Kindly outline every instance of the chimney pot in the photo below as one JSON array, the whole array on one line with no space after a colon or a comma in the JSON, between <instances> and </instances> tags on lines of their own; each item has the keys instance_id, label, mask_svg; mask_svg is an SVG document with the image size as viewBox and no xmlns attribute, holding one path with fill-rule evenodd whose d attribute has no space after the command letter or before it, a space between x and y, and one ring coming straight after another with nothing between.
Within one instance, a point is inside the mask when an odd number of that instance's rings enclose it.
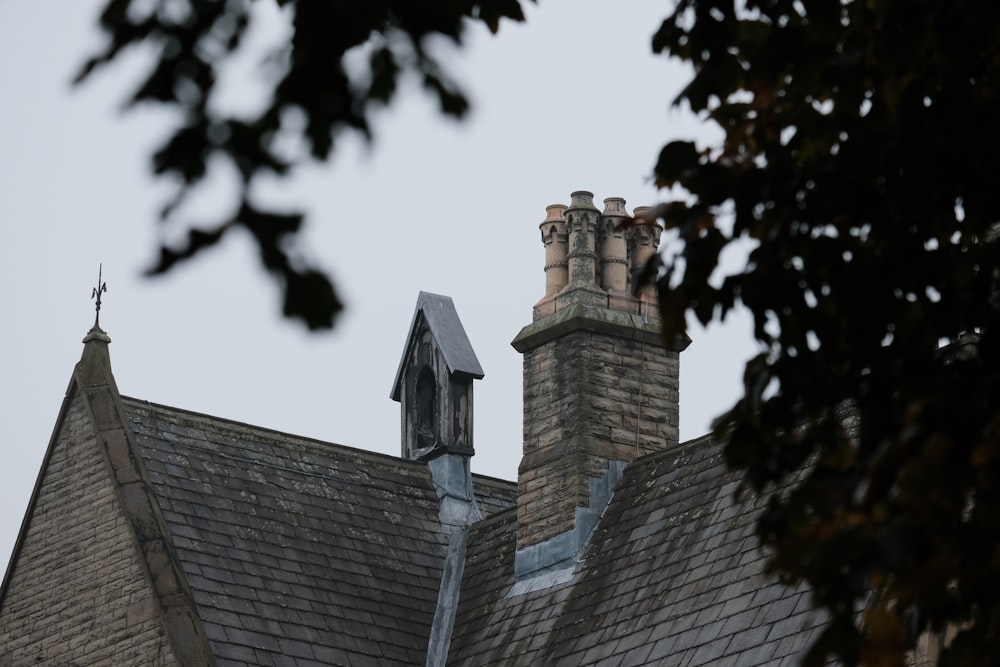
<instances>
[{"instance_id":1,"label":"chimney pot","mask_svg":"<svg viewBox=\"0 0 1000 667\"><path fill-rule=\"evenodd\" d=\"M634 218L640 223L631 227L629 231L629 244L631 259L632 285L635 286L650 260L657 252L663 228L660 223L648 214L652 207L642 206L634 208ZM641 303L641 310L655 312L656 292L655 282L650 282L637 295Z\"/></svg>"},{"instance_id":2,"label":"chimney pot","mask_svg":"<svg viewBox=\"0 0 1000 667\"><path fill-rule=\"evenodd\" d=\"M579 189L571 194L571 205L565 210L568 247L567 257L568 279L566 288L561 291L557 309L576 303L592 303L596 305L606 305L607 300L606 293L599 287L597 247L597 230L600 212L593 203L593 193Z\"/></svg>"},{"instance_id":3,"label":"chimney pot","mask_svg":"<svg viewBox=\"0 0 1000 667\"><path fill-rule=\"evenodd\" d=\"M568 242L565 214L567 207L561 204L551 204L546 209L546 217L540 225L542 242L545 246L545 270L546 288L545 295L536 306L546 313L554 310L555 304L553 300L556 294L565 287L568 281Z\"/></svg>"},{"instance_id":4,"label":"chimney pot","mask_svg":"<svg viewBox=\"0 0 1000 667\"><path fill-rule=\"evenodd\" d=\"M609 295L608 306L615 310L628 310L631 300L628 291L629 272L627 243L624 230L620 225L627 216L624 197L609 197L604 200L605 208L599 228L600 268L600 285Z\"/></svg>"}]
</instances>

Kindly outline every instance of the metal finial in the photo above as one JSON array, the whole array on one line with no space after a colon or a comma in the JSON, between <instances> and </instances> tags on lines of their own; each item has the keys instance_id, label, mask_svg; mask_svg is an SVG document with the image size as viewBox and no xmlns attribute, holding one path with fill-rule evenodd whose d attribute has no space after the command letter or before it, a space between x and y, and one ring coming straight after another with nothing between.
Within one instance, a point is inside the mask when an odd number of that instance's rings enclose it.
<instances>
[{"instance_id":1,"label":"metal finial","mask_svg":"<svg viewBox=\"0 0 1000 667\"><path fill-rule=\"evenodd\" d=\"M95 309L95 323L90 332L101 332L99 324L99 315L101 307L101 294L107 292L107 285L102 279L102 264L99 264L99 277L96 288L95 286L92 291L91 300L96 298Z\"/></svg>"}]
</instances>

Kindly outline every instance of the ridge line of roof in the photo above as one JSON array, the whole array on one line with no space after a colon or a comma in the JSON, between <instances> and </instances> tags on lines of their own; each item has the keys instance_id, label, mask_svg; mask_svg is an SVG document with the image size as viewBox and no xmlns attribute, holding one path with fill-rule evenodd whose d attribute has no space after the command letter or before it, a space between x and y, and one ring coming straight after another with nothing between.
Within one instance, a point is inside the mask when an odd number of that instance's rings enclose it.
<instances>
[{"instance_id":1,"label":"ridge line of roof","mask_svg":"<svg viewBox=\"0 0 1000 667\"><path fill-rule=\"evenodd\" d=\"M179 408L129 396L122 396L123 403L136 404L140 407L146 407L178 413L205 420L227 425L298 440L303 444L318 446L325 449L336 448L363 455L384 459L414 467L425 466L424 462L405 459L398 456L373 450L354 447L320 439L312 436L306 436L279 430L275 428L257 425L228 418L212 415L183 408Z\"/></svg>"},{"instance_id":2,"label":"ridge line of roof","mask_svg":"<svg viewBox=\"0 0 1000 667\"><path fill-rule=\"evenodd\" d=\"M255 431L265 434L272 434L301 441L297 444L309 445L325 450L345 450L349 453L367 457L384 459L393 463L415 468L426 468L426 463L422 461L405 459L397 455L356 447L319 439L315 437L296 434L269 427L262 426L183 408L179 408L143 399L121 395L123 403L140 407L172 412L208 421ZM473 472L473 477L486 487L516 488L516 481ZM248 463L255 460L247 458Z\"/></svg>"},{"instance_id":3,"label":"ridge line of roof","mask_svg":"<svg viewBox=\"0 0 1000 667\"><path fill-rule=\"evenodd\" d=\"M517 506L513 506L495 511L469 526L470 530L481 530L490 528L493 523L505 522L509 520L508 513L514 513L515 522Z\"/></svg>"},{"instance_id":4,"label":"ridge line of roof","mask_svg":"<svg viewBox=\"0 0 1000 667\"><path fill-rule=\"evenodd\" d=\"M679 442L669 446L665 449L654 451L637 458L628 463L627 468L636 465L643 465L647 463L678 454L692 447L696 447L702 445L716 445L717 443L710 432L703 435L684 441Z\"/></svg>"},{"instance_id":5,"label":"ridge line of roof","mask_svg":"<svg viewBox=\"0 0 1000 667\"><path fill-rule=\"evenodd\" d=\"M510 480L480 473L473 472L472 474L474 478L481 480L484 484L496 486L512 486L516 488L517 484L517 480Z\"/></svg>"}]
</instances>

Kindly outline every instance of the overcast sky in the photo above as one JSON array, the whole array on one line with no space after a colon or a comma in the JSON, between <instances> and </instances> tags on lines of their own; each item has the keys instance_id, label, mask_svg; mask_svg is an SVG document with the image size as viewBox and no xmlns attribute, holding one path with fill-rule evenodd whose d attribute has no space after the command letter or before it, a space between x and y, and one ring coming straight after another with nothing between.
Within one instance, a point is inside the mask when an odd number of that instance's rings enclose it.
<instances>
[{"instance_id":1,"label":"overcast sky","mask_svg":"<svg viewBox=\"0 0 1000 667\"><path fill-rule=\"evenodd\" d=\"M461 125L441 119L429 99L415 86L376 121L376 141L370 148L355 138L342 141L331 165L307 170L269 195L307 210L306 250L310 258L331 271L348 308L332 334L314 335L281 318L278 291L261 270L249 240L235 235L215 250L155 281L140 277L161 238L171 238L188 220L221 218L233 203L233 182L220 173L172 227L162 228L155 215L172 189L150 178L148 155L166 133L163 111L119 112L144 63L140 53L73 90L69 82L81 61L99 44L96 1L3 0L0 4L0 213L5 237L0 246L3 325L0 329L0 433L5 462L0 468L0 566L11 551L68 382L94 315L90 296L101 261L108 286L100 321L112 339L111 363L121 394L370 450L399 453L399 406L388 397L419 290L451 296L487 376L475 386L475 472L514 480L521 450L521 358L509 345L544 292L543 255L538 229L548 203L568 203L572 190L592 190L599 205L605 197L624 196L630 209L662 199L648 178L660 147L673 137L712 139L704 124L668 104L687 78L686 70L650 53L650 37L665 14L662 1L543 0L523 26L505 23L496 39L477 26L453 63L475 102L472 116ZM705 433L712 418L736 399L744 360L752 350L745 321L707 332L692 330L693 345L681 356L681 436L685 439ZM253 66L249 78L226 83L233 105L254 103ZM264 44L282 38L281 22L271 21L252 41Z\"/></svg>"}]
</instances>

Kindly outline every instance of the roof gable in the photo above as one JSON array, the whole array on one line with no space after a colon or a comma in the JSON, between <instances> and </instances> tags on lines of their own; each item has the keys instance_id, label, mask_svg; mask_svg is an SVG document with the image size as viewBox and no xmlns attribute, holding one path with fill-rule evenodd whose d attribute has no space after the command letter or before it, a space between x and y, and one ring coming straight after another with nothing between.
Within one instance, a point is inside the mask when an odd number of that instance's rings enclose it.
<instances>
[{"instance_id":1,"label":"roof gable","mask_svg":"<svg viewBox=\"0 0 1000 667\"><path fill-rule=\"evenodd\" d=\"M53 514L38 506L59 446L87 447L86 443L94 443L100 465L97 476L107 479L121 525L113 548L135 554L134 561L142 572L152 614L157 617L157 636L165 635L179 663L191 667L211 666L213 661L183 573L180 568L145 468L125 419L121 398L111 371L108 349L110 338L95 324L84 340L84 350L71 378L52 440L49 446L0 595L0 604L6 609L6 595L33 524L51 522L55 531L73 531L80 521L101 520L102 507L88 503L88 495L74 495L68 509ZM55 627L51 635L34 629L34 636L53 645L46 649L46 658L66 663L81 645L57 643L67 629ZM105 548L93 559L85 559L76 564L80 570L100 579L111 576ZM54 616L59 608L44 607L35 611L43 618ZM76 479L61 483L62 491L72 492ZM73 518L73 509L82 510L81 518ZM64 560L73 550L63 550L60 555ZM83 416L74 419L71 414L75 408ZM122 593L112 587L113 595Z\"/></svg>"},{"instance_id":2,"label":"roof gable","mask_svg":"<svg viewBox=\"0 0 1000 667\"><path fill-rule=\"evenodd\" d=\"M0 597L0 665L55 664L178 664L166 637L155 594L143 570L128 523L81 395L66 400L50 447Z\"/></svg>"}]
</instances>

